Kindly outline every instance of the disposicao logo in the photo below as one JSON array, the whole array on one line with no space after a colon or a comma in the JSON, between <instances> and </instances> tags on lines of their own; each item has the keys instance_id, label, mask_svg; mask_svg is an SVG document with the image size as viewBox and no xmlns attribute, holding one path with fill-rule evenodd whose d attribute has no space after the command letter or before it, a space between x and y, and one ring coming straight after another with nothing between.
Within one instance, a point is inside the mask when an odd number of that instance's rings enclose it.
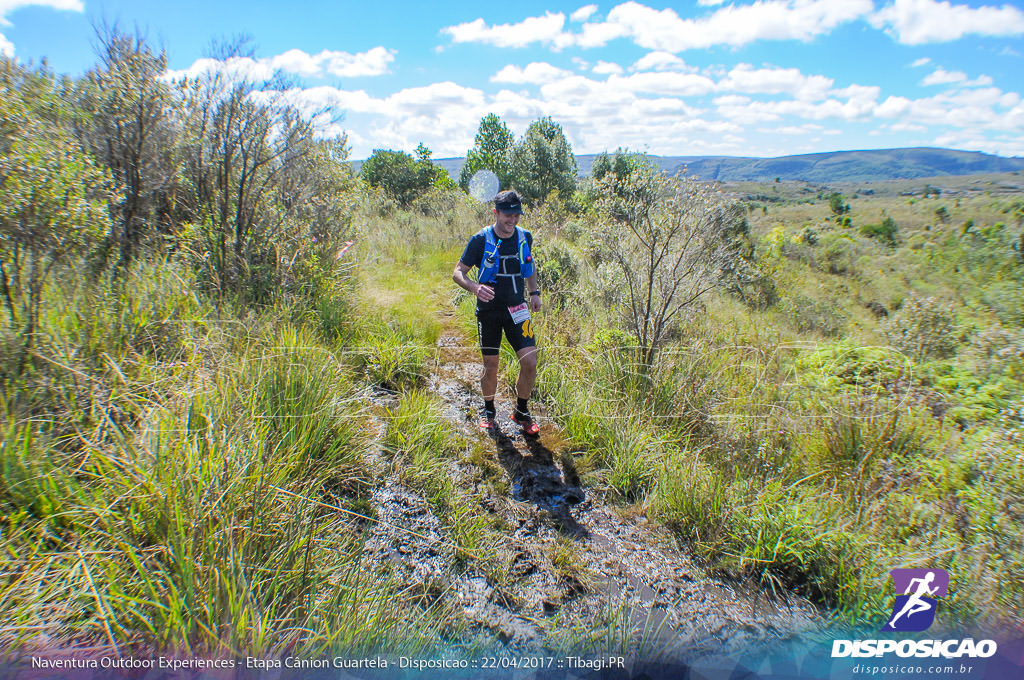
<instances>
[{"instance_id":1,"label":"disposicao logo","mask_svg":"<svg viewBox=\"0 0 1024 680\"><path fill-rule=\"evenodd\" d=\"M918 632L926 630L934 623L938 599L948 595L949 575L944 569L892 569L891 573L897 593L890 617L881 632ZM832 657L880 657L893 652L899 657L942 658L985 658L993 656L998 649L994 640L981 640L977 642L970 638L960 640L833 640Z\"/></svg>"},{"instance_id":2,"label":"disposicao logo","mask_svg":"<svg viewBox=\"0 0 1024 680\"><path fill-rule=\"evenodd\" d=\"M896 596L891 616L882 631L916 632L923 631L930 627L934 621L939 596L944 597L948 594L949 576L944 569L892 569L890 573L895 584Z\"/></svg>"}]
</instances>

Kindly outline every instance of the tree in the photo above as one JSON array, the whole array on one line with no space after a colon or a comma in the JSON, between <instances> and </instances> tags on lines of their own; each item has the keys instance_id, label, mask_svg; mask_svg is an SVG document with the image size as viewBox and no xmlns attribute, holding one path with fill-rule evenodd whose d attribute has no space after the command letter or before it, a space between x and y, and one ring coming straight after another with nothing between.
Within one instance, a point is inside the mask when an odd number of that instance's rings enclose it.
<instances>
[{"instance_id":1,"label":"tree","mask_svg":"<svg viewBox=\"0 0 1024 680\"><path fill-rule=\"evenodd\" d=\"M620 200L629 201L629 191L641 190L645 183L635 181L637 176L648 172L652 164L645 154L631 152L622 148L618 148L613 155L603 152L596 157L591 168L591 177L595 185L595 189L600 188L606 193L610 192Z\"/></svg>"},{"instance_id":2,"label":"tree","mask_svg":"<svg viewBox=\"0 0 1024 680\"><path fill-rule=\"evenodd\" d=\"M0 131L0 287L11 323L23 337L23 351L19 368L35 336L47 279L57 264L94 247L110 226L107 202L110 197L110 176L84 152L72 135L63 92L59 92L52 76L44 70L26 71L7 57L0 57L0 120L5 121Z\"/></svg>"},{"instance_id":3,"label":"tree","mask_svg":"<svg viewBox=\"0 0 1024 680\"><path fill-rule=\"evenodd\" d=\"M432 151L421 142L417 147L415 151L416 161L420 173L423 186L441 189L452 189L456 186L449 173L442 167L434 165L431 159Z\"/></svg>"},{"instance_id":4,"label":"tree","mask_svg":"<svg viewBox=\"0 0 1024 680\"><path fill-rule=\"evenodd\" d=\"M512 155L512 172L515 185L525 200L532 202L542 201L555 191L564 196L570 196L575 189L577 174L577 165L571 148L560 125L548 117L532 122L521 141L515 145Z\"/></svg>"},{"instance_id":5,"label":"tree","mask_svg":"<svg viewBox=\"0 0 1024 680\"><path fill-rule=\"evenodd\" d=\"M289 83L277 74L266 80L257 80L229 68L251 56L242 42L215 50L215 66L196 78L180 83L187 118L184 127L186 131L182 145L183 169L193 221L202 232L196 239L201 270L221 298L231 291L255 301L272 297L279 289L282 262L274 246L294 209L282 206L277 200L282 178L299 166L317 149L316 132L311 122L286 100Z\"/></svg>"},{"instance_id":6,"label":"tree","mask_svg":"<svg viewBox=\"0 0 1024 680\"><path fill-rule=\"evenodd\" d=\"M325 295L339 279L338 274L346 263L338 255L345 247L345 241L352 238L352 220L356 205L356 181L348 161L347 138L343 136L316 141L312 149L297 162L288 165L282 172L277 183L275 204L283 214L281 226L275 239L279 265L277 277L283 293L313 299Z\"/></svg>"},{"instance_id":7,"label":"tree","mask_svg":"<svg viewBox=\"0 0 1024 680\"><path fill-rule=\"evenodd\" d=\"M490 113L481 120L475 139L475 146L468 151L466 160L460 172L458 184L464 190L468 190L469 182L474 174L481 169L491 170L498 177L500 189L510 188L512 184L511 160L514 143L514 136L507 126L496 114Z\"/></svg>"},{"instance_id":8,"label":"tree","mask_svg":"<svg viewBox=\"0 0 1024 680\"><path fill-rule=\"evenodd\" d=\"M705 185L684 177L668 178L642 156L634 156L619 163L630 170L626 173L606 172L597 183L599 211L606 218L596 225L592 235L602 258L613 263L618 275L615 285L621 294L627 327L638 342L640 365L651 368L672 326L683 310L691 306L710 290L725 283L723 274L737 254L734 237L743 231L738 224L743 221L742 210Z\"/></svg>"},{"instance_id":9,"label":"tree","mask_svg":"<svg viewBox=\"0 0 1024 680\"><path fill-rule=\"evenodd\" d=\"M120 200L110 208L114 221L109 243L120 250L120 265L126 265L136 255L145 231L154 224L160 207L166 205L177 170L174 155L176 133L171 124L172 110L174 103L170 89L163 76L167 68L165 53L153 54L142 35L129 36L112 27L99 30L99 65L88 72L79 87L79 104L85 114L79 132L85 146L109 168L115 181Z\"/></svg>"},{"instance_id":10,"label":"tree","mask_svg":"<svg viewBox=\"0 0 1024 680\"><path fill-rule=\"evenodd\" d=\"M416 159L404 152L391 150L375 149L370 157L361 165L360 176L371 186L379 187L404 207L408 207L419 196L433 187L445 188L454 186L446 170L432 164L430 150L421 143L416 150Z\"/></svg>"}]
</instances>

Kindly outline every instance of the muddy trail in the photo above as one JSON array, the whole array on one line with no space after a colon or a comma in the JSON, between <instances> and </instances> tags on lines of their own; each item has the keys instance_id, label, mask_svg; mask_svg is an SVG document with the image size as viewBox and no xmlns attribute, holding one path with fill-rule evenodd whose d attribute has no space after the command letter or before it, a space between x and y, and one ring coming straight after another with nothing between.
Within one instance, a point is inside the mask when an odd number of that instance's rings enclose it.
<instances>
[{"instance_id":1,"label":"muddy trail","mask_svg":"<svg viewBox=\"0 0 1024 680\"><path fill-rule=\"evenodd\" d=\"M480 363L476 347L452 333L441 337L426 388L442 400L445 422L477 450L477 458L465 454L450 464L451 479L479 496L481 506L502 530L500 550L506 561L499 576L473 564L457 566L445 546L446 530L423 495L403 484L396 473L387 474L371 499L380 522L371 527L366 553L418 588L439 593L479 637L497 639L510 653L521 654L561 648L596 654L623 654L688 663L696 660L775 644L825 625L826 612L799 596L714 576L664 528L648 521L640 510L615 505L581 482L574 463L575 452L540 406L531 402L531 410L542 428L539 438L525 438L509 417L515 401L499 387L497 431L487 432L478 428ZM377 402L385 406L397 396L379 393Z\"/></svg>"}]
</instances>

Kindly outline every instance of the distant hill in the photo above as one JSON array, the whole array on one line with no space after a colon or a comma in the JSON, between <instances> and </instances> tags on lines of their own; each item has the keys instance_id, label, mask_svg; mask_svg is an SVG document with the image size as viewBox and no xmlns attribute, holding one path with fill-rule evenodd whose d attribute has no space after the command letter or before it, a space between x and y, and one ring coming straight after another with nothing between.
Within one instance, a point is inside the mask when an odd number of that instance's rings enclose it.
<instances>
[{"instance_id":1,"label":"distant hill","mask_svg":"<svg viewBox=\"0 0 1024 680\"><path fill-rule=\"evenodd\" d=\"M844 151L767 158L712 156L648 156L662 168L671 173L686 170L688 174L704 180L733 181L771 181L775 179L825 183L898 179L1020 171L1024 169L1024 157L1002 157L984 153L935 148L905 148L896 149ZM457 180L464 158L435 159L436 164L446 169ZM576 156L580 175L588 175L596 154Z\"/></svg>"}]
</instances>

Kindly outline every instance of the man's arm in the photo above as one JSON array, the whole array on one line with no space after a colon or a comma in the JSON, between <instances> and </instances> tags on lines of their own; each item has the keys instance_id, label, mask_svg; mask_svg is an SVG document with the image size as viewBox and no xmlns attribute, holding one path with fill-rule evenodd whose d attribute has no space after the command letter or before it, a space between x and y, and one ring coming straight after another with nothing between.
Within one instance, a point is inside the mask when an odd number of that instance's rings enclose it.
<instances>
[{"instance_id":1,"label":"man's arm","mask_svg":"<svg viewBox=\"0 0 1024 680\"><path fill-rule=\"evenodd\" d=\"M488 302L494 298L494 292L492 286L477 283L468 278L466 275L472 267L465 264L460 260L456 265L452 277L453 281L459 286L474 295L482 302Z\"/></svg>"},{"instance_id":2,"label":"man's arm","mask_svg":"<svg viewBox=\"0 0 1024 680\"><path fill-rule=\"evenodd\" d=\"M529 306L530 310L535 312L541 310L541 299L540 295L529 294L533 291L538 291L539 287L536 273L525 279L527 292L528 290Z\"/></svg>"}]
</instances>

